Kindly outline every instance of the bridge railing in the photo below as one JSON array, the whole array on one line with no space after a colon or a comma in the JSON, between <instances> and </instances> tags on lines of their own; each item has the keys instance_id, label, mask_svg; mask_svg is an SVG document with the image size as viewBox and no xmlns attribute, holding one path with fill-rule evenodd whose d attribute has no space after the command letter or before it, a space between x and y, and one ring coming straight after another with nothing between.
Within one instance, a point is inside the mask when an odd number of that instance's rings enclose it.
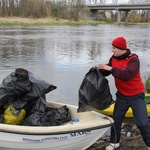
<instances>
[{"instance_id":1,"label":"bridge railing","mask_svg":"<svg viewBox=\"0 0 150 150\"><path fill-rule=\"evenodd\" d=\"M132 5L130 6L135 5L150 5L150 1L148 2L137 2L133 3L135 2L130 3L132 2L121 3L117 2L119 3L92 3L94 4L90 3L85 3L84 6L93 6L102 5L104 6L107 5L105 6L109 5L110 7L110 5L114 6L119 5Z\"/></svg>"}]
</instances>

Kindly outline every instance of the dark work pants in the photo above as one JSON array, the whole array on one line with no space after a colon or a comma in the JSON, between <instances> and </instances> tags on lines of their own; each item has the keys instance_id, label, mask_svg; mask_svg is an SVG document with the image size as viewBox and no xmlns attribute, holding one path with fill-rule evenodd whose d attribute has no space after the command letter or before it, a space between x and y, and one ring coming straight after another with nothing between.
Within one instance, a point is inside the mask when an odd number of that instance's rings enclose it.
<instances>
[{"instance_id":1,"label":"dark work pants","mask_svg":"<svg viewBox=\"0 0 150 150\"><path fill-rule=\"evenodd\" d=\"M146 105L144 99L144 93L139 94L135 96L130 97L126 97L120 94L121 93L116 93L116 101L114 110L113 115L114 123L112 127L111 128L111 135L110 142L113 143L118 143L120 139L120 135L122 123L126 113L129 107L131 107L133 112L135 124L136 124L140 131L144 141L147 146L150 147L150 125L147 112Z\"/></svg>"}]
</instances>

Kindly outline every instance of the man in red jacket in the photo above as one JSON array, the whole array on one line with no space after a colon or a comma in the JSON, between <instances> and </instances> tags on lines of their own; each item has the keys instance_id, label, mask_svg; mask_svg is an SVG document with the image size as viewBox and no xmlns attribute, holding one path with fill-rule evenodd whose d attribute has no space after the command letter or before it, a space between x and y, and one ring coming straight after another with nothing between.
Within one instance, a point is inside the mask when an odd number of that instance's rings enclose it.
<instances>
[{"instance_id":1,"label":"man in red jacket","mask_svg":"<svg viewBox=\"0 0 150 150\"><path fill-rule=\"evenodd\" d=\"M111 129L111 133L110 144L111 145L107 146L105 150L113 150L121 145L119 143L122 123L126 113L129 107L131 107L133 112L135 122L140 131L144 141L148 148L150 150L150 124L148 118L148 116L144 99L144 85L141 78L140 71L140 62L138 56L130 51L127 47L126 41L124 37L116 37L112 42L112 50L113 54L111 58L110 59L108 64L100 64L97 66L100 70L103 75L107 76L111 74L114 76L115 83L117 90L116 97L116 101L113 114L114 124Z\"/></svg>"}]
</instances>

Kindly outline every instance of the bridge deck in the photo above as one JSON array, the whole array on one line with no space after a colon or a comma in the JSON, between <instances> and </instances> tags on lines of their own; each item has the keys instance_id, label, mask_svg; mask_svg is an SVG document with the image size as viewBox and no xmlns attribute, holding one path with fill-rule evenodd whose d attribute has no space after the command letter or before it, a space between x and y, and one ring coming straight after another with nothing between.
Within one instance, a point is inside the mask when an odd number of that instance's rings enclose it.
<instances>
[{"instance_id":1,"label":"bridge deck","mask_svg":"<svg viewBox=\"0 0 150 150\"><path fill-rule=\"evenodd\" d=\"M122 4L118 5L87 5L87 8L88 6L90 10L95 10L93 9L98 10L150 10L150 4L139 4L133 5L125 4L121 5Z\"/></svg>"}]
</instances>

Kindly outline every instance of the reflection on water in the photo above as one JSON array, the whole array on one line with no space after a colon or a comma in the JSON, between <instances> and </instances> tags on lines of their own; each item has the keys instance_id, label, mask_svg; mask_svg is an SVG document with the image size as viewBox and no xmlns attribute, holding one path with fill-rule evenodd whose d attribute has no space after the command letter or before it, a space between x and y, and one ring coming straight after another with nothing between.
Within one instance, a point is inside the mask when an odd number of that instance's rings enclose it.
<instances>
[{"instance_id":1,"label":"reflection on water","mask_svg":"<svg viewBox=\"0 0 150 150\"><path fill-rule=\"evenodd\" d=\"M120 36L125 36L128 42L128 47L134 52L136 52L141 60L141 67L143 82L150 73L150 64L149 60L150 56L150 44L149 40L150 36L150 26L126 26L104 25L100 25L96 26L50 26L38 27L32 26L28 27L14 26L0 26L0 68L1 72L0 77L0 81L17 68L20 67L24 68L36 74L43 79L57 86L58 88L47 95L47 100L63 102L78 105L78 90L84 76L91 67L98 63L107 63L109 58L112 54L111 49L111 42L115 37ZM113 97L115 92L113 79L110 75L108 78L112 93Z\"/></svg>"}]
</instances>

